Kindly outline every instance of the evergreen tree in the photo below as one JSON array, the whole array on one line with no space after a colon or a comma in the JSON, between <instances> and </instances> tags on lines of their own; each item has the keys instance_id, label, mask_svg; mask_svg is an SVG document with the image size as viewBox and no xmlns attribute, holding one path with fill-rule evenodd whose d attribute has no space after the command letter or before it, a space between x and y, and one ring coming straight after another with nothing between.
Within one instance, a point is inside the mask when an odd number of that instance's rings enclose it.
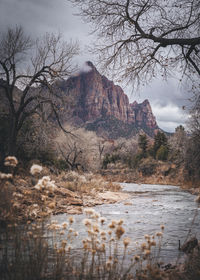
<instances>
[{"instance_id":1,"label":"evergreen tree","mask_svg":"<svg viewBox=\"0 0 200 280\"><path fill-rule=\"evenodd\" d=\"M139 137L138 144L140 148L142 151L143 158L144 157L146 157L147 152L148 140L146 134L141 134L143 135L139 135Z\"/></svg>"},{"instance_id":2,"label":"evergreen tree","mask_svg":"<svg viewBox=\"0 0 200 280\"><path fill-rule=\"evenodd\" d=\"M157 156L157 154L158 150L162 147L160 146L165 147L165 155L167 150L167 157L168 155L168 141L166 136L163 132L159 131L158 132L155 136L154 138L153 153L155 159ZM163 151L163 148L162 149Z\"/></svg>"},{"instance_id":3,"label":"evergreen tree","mask_svg":"<svg viewBox=\"0 0 200 280\"><path fill-rule=\"evenodd\" d=\"M161 145L159 149L157 150L156 157L158 160L162 160L163 161L167 160L168 156L168 151L169 153L168 147L166 146Z\"/></svg>"}]
</instances>

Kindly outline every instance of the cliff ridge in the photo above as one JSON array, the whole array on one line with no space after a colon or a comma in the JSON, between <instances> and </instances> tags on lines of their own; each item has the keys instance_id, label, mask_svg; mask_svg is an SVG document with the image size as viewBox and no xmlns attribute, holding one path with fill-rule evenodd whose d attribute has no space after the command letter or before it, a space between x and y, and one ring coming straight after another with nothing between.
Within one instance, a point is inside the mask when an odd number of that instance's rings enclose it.
<instances>
[{"instance_id":1,"label":"cliff ridge","mask_svg":"<svg viewBox=\"0 0 200 280\"><path fill-rule=\"evenodd\" d=\"M56 85L63 91L63 94L73 97L74 102L70 109L71 116L74 122L80 124L85 125L85 128L95 130L100 135L104 135L110 138L118 138L125 134L125 137L130 137L140 131L141 129L149 135L153 136L158 127L149 102L147 99L143 102L138 104L137 102L130 103L129 99L120 86L116 85L106 77L100 74L92 62L86 61L87 71L83 71L69 78L68 80L60 82Z\"/></svg>"}]
</instances>

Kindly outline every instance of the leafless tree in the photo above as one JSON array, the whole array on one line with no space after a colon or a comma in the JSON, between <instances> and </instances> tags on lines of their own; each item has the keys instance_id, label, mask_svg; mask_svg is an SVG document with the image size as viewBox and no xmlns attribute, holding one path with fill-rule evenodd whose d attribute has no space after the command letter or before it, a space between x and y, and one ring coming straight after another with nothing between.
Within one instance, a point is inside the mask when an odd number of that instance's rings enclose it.
<instances>
[{"instance_id":1,"label":"leafless tree","mask_svg":"<svg viewBox=\"0 0 200 280\"><path fill-rule=\"evenodd\" d=\"M200 145L200 95L197 100L196 98L195 104L192 109L190 113L190 118L188 122L189 130L190 128L190 133L199 143Z\"/></svg>"},{"instance_id":2,"label":"leafless tree","mask_svg":"<svg viewBox=\"0 0 200 280\"><path fill-rule=\"evenodd\" d=\"M186 150L186 148L188 140L188 136L185 130L185 128L181 125L175 129L175 133L169 137L169 140L168 140L170 152L169 155L170 159L174 160L177 164L182 164L184 161Z\"/></svg>"},{"instance_id":3,"label":"leafless tree","mask_svg":"<svg viewBox=\"0 0 200 280\"><path fill-rule=\"evenodd\" d=\"M58 146L59 150L62 157L66 162L71 170L78 170L79 167L83 169L84 171L84 167L81 165L80 161L81 162L83 151L81 147L80 147L76 141L72 141L74 142L69 143L71 142L64 143L66 144L61 146L59 143Z\"/></svg>"},{"instance_id":4,"label":"leafless tree","mask_svg":"<svg viewBox=\"0 0 200 280\"><path fill-rule=\"evenodd\" d=\"M99 40L95 50L99 50L100 56L100 60L108 69L111 68L114 74L116 72L121 75L122 79L137 84L144 84L149 81L158 74L167 77L173 69L190 77L196 75L199 79L200 71L200 4L199 0L105 0L69 0L74 4L79 6L81 10L80 14L86 22L92 22L94 27L94 32L98 34Z\"/></svg>"},{"instance_id":5,"label":"leafless tree","mask_svg":"<svg viewBox=\"0 0 200 280\"><path fill-rule=\"evenodd\" d=\"M75 68L72 62L73 57L78 53L79 49L77 43L70 42L68 43L62 41L61 35L47 34L44 37L33 42L30 37L25 34L22 27L9 28L5 33L0 34L0 93L5 105L7 105L7 110L5 110L6 115L7 113L9 130L8 135L8 152L10 155L15 154L16 150L17 136L26 119L42 110L43 104L48 104L55 116L60 126L61 126L56 108L52 98L54 93L51 89L53 81L67 76L74 72Z\"/></svg>"},{"instance_id":6,"label":"leafless tree","mask_svg":"<svg viewBox=\"0 0 200 280\"><path fill-rule=\"evenodd\" d=\"M200 178L200 163L199 165L200 159L200 97L198 96L194 101L193 99L194 105L190 112L190 117L187 126L189 130L189 135L184 147L185 151L184 156L184 162L186 174L186 179L188 179L193 182L199 184Z\"/></svg>"},{"instance_id":7,"label":"leafless tree","mask_svg":"<svg viewBox=\"0 0 200 280\"><path fill-rule=\"evenodd\" d=\"M86 170L97 170L101 166L99 144L103 140L97 136L95 132L91 131L87 131L86 129L82 128L72 127L74 126L68 124L64 127L67 131L71 131L74 135L66 134L61 130L57 137L56 136L55 141L57 148L57 158L61 158L61 159L65 160L71 170L79 169ZM103 151L100 152L103 153Z\"/></svg>"},{"instance_id":8,"label":"leafless tree","mask_svg":"<svg viewBox=\"0 0 200 280\"><path fill-rule=\"evenodd\" d=\"M105 143L104 145L103 141L100 140L97 144L98 145L99 159L100 163L102 161L102 157L105 147Z\"/></svg>"}]
</instances>

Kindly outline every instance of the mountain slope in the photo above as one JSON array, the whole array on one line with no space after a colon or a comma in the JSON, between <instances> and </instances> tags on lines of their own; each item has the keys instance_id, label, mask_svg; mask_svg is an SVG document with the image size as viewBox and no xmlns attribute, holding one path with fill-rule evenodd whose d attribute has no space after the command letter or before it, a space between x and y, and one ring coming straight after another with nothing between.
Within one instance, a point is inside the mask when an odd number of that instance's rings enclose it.
<instances>
[{"instance_id":1,"label":"mountain slope","mask_svg":"<svg viewBox=\"0 0 200 280\"><path fill-rule=\"evenodd\" d=\"M74 99L70 109L71 115L75 124L82 124L88 129L97 131L97 134L115 139L122 136L129 137L134 135L141 130L145 131L148 135L153 136L158 127L154 115L153 115L149 101L147 100L139 104L135 101L134 103L130 103L127 95L123 91L121 87L115 84L99 73L92 63L88 61L87 63L88 71L80 73L75 76L69 78L68 80L57 83L58 88L62 91L64 95L70 96ZM64 108L63 109L62 118L65 122L65 115L64 115L67 104L63 104Z\"/></svg>"}]
</instances>

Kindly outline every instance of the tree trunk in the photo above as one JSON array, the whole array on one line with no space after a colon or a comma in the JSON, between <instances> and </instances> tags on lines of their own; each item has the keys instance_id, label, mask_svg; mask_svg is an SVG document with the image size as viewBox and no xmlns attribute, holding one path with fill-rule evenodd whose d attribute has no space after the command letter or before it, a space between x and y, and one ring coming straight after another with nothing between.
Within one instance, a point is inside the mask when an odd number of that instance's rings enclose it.
<instances>
[{"instance_id":1,"label":"tree trunk","mask_svg":"<svg viewBox=\"0 0 200 280\"><path fill-rule=\"evenodd\" d=\"M18 131L17 129L18 123L16 119L16 118L17 117L12 115L10 119L10 127L9 131L8 148L8 155L10 156L14 156L16 155L17 141L17 137Z\"/></svg>"}]
</instances>

